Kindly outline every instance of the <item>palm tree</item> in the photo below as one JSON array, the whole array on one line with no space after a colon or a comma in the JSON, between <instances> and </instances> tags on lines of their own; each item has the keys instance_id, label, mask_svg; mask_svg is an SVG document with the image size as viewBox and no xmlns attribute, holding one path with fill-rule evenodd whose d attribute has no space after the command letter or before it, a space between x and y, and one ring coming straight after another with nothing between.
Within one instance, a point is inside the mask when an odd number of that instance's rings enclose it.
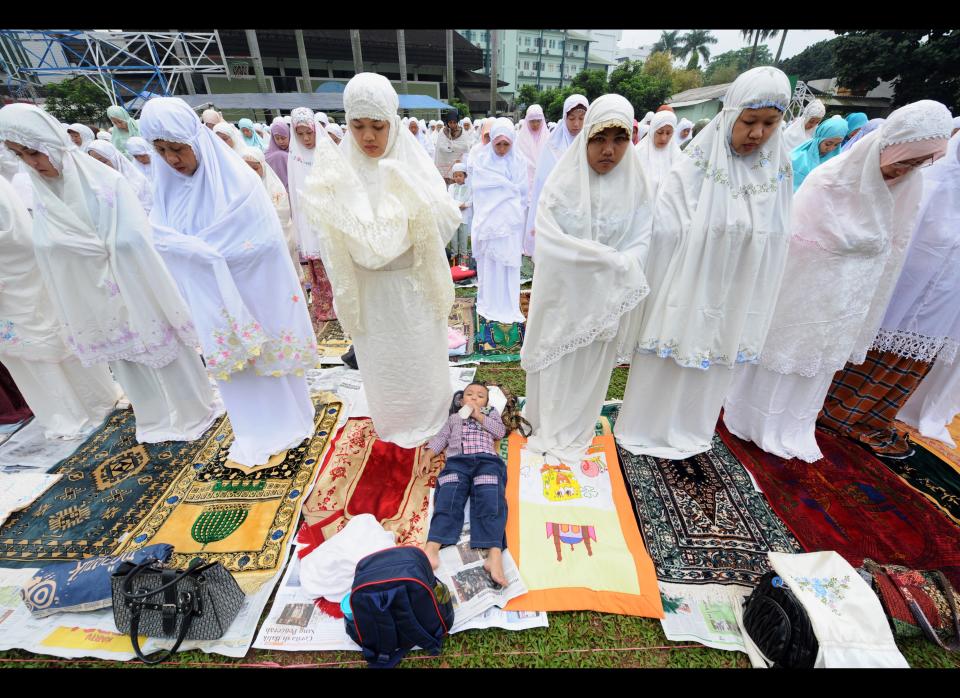
<instances>
[{"instance_id":1,"label":"palm tree","mask_svg":"<svg viewBox=\"0 0 960 698\"><path fill-rule=\"evenodd\" d=\"M787 34L788 30L784 29L781 35L781 41L774 61L774 65L777 65L779 63L781 55Z\"/></svg>"},{"instance_id":2,"label":"palm tree","mask_svg":"<svg viewBox=\"0 0 960 698\"><path fill-rule=\"evenodd\" d=\"M710 55L709 45L715 44L719 41L711 34L709 30L692 30L681 37L682 47L679 57L683 58L690 53L690 61L687 66L688 69L695 69L699 67L699 58L702 57L705 61L709 61Z\"/></svg>"},{"instance_id":3,"label":"palm tree","mask_svg":"<svg viewBox=\"0 0 960 698\"><path fill-rule=\"evenodd\" d=\"M679 30L671 31L670 32L662 30L660 39L652 45L652 52L665 52L672 56L677 55L683 49L679 37Z\"/></svg>"},{"instance_id":4,"label":"palm tree","mask_svg":"<svg viewBox=\"0 0 960 698\"><path fill-rule=\"evenodd\" d=\"M765 41L769 38L773 38L778 34L780 30L750 29L740 30L746 42L753 40L753 50L752 50L748 69L753 67L754 62L758 45L760 41Z\"/></svg>"}]
</instances>

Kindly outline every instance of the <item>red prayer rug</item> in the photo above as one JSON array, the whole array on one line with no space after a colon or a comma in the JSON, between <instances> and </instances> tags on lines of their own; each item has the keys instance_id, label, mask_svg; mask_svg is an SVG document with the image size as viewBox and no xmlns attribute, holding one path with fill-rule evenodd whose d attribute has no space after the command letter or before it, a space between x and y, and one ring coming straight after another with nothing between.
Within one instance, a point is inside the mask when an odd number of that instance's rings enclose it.
<instances>
[{"instance_id":1,"label":"red prayer rug","mask_svg":"<svg viewBox=\"0 0 960 698\"><path fill-rule=\"evenodd\" d=\"M721 420L717 428L722 439L737 458L754 476L775 512L808 551L835 550L856 568L867 558L885 564L894 564L922 570L939 569L956 585L960 583L960 529L923 496L911 488L862 447L848 440L818 430L816 437L825 457L812 465L796 459L786 460L764 452L751 442L742 441L728 432Z\"/></svg>"}]
</instances>

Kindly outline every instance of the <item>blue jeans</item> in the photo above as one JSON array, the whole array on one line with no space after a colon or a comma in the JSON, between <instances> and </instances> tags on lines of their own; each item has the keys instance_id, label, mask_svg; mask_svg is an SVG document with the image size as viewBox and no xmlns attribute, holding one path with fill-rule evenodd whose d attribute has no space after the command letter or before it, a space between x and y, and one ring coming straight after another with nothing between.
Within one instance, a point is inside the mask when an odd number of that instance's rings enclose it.
<instances>
[{"instance_id":1,"label":"blue jeans","mask_svg":"<svg viewBox=\"0 0 960 698\"><path fill-rule=\"evenodd\" d=\"M506 548L505 529L507 514L507 503L505 498L506 466L498 456L488 453L479 453L449 457L443 470L439 476L428 540L449 546L458 542L463 527L465 506L469 496L470 502L470 518L471 548Z\"/></svg>"}]
</instances>

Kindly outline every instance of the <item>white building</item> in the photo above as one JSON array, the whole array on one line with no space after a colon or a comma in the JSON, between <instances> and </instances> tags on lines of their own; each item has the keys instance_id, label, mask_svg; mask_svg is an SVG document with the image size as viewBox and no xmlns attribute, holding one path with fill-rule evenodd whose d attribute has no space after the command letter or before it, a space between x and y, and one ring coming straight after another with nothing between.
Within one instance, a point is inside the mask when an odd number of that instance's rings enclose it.
<instances>
[{"instance_id":1,"label":"white building","mask_svg":"<svg viewBox=\"0 0 960 698\"><path fill-rule=\"evenodd\" d=\"M616 51L615 60L617 64L622 64L628 60L633 61L644 61L652 54L652 46L644 46L628 48L620 48Z\"/></svg>"},{"instance_id":2,"label":"white building","mask_svg":"<svg viewBox=\"0 0 960 698\"><path fill-rule=\"evenodd\" d=\"M592 41L590 51L592 55L610 62L608 68L608 72L612 72L617 63L616 57L618 52L618 44L622 37L622 30L609 30L581 29L576 31L589 37Z\"/></svg>"}]
</instances>

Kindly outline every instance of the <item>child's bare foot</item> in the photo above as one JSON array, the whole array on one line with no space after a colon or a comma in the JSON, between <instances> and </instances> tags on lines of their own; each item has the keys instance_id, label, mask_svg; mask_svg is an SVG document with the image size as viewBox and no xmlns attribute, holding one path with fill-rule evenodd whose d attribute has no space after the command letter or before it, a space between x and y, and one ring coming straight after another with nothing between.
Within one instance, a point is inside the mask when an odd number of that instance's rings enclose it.
<instances>
[{"instance_id":1,"label":"child's bare foot","mask_svg":"<svg viewBox=\"0 0 960 698\"><path fill-rule=\"evenodd\" d=\"M502 557L502 552L500 548L493 547L488 550L487 558L483 568L489 573L494 582L504 587L508 585L503 568Z\"/></svg>"},{"instance_id":2,"label":"child's bare foot","mask_svg":"<svg viewBox=\"0 0 960 698\"><path fill-rule=\"evenodd\" d=\"M440 566L439 551L441 547L439 543L432 541L428 541L424 549L425 552L429 559L433 569L436 570Z\"/></svg>"}]
</instances>

